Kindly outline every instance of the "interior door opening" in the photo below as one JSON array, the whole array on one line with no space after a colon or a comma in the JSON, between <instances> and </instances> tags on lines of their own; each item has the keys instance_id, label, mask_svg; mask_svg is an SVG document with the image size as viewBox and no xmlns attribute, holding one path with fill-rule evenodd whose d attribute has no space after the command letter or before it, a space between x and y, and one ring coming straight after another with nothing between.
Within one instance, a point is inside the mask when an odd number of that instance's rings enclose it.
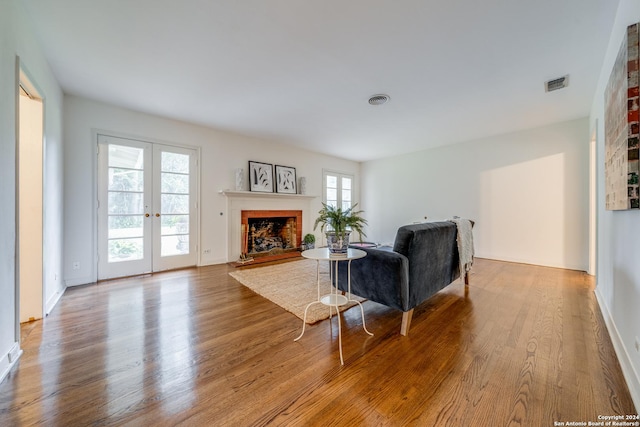
<instances>
[{"instance_id":1,"label":"interior door opening","mask_svg":"<svg viewBox=\"0 0 640 427\"><path fill-rule=\"evenodd\" d=\"M43 100L33 84L21 69L19 85L18 131L17 164L17 278L19 297L18 317L20 323L41 319L44 315L43 268L43 171L44 167L43 158Z\"/></svg>"}]
</instances>

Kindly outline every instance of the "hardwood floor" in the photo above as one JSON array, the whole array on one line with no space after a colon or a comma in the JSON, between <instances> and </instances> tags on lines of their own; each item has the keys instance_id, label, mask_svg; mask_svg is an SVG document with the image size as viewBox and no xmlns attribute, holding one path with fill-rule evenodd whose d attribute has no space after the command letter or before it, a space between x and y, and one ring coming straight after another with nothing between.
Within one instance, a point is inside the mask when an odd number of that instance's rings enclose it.
<instances>
[{"instance_id":1,"label":"hardwood floor","mask_svg":"<svg viewBox=\"0 0 640 427\"><path fill-rule=\"evenodd\" d=\"M233 267L222 265L145 276L68 289L52 314L42 321L24 327L22 360L0 386L0 425L80 426L85 425L219 425L223 426L284 425L553 426L554 422L597 421L598 415L636 414L593 293L593 278L581 272L476 259L467 296L460 279L416 309L408 337L399 336L401 313L371 302L364 303L367 326L374 336L364 334L358 308L348 309L343 318L343 346L345 365L340 367L336 317L311 326L299 342L293 342L303 326L298 318L239 284L227 274Z\"/></svg>"}]
</instances>

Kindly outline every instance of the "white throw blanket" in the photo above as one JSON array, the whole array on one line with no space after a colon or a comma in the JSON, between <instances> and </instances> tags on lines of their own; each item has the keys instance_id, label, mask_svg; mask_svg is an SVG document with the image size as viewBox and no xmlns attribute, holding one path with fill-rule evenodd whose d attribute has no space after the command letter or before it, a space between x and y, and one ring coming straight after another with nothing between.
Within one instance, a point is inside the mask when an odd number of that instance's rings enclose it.
<instances>
[{"instance_id":1,"label":"white throw blanket","mask_svg":"<svg viewBox=\"0 0 640 427\"><path fill-rule=\"evenodd\" d=\"M473 264L474 252L472 228L471 220L455 217L450 221L455 223L457 227L457 244L459 253L460 269L460 276L464 281L463 277L471 268Z\"/></svg>"}]
</instances>

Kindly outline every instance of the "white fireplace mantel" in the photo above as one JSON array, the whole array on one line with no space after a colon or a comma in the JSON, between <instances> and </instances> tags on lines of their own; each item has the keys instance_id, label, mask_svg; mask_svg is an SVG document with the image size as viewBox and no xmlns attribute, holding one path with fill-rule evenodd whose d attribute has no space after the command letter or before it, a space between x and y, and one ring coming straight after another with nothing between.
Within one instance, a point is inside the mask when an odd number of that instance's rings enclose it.
<instances>
[{"instance_id":1,"label":"white fireplace mantel","mask_svg":"<svg viewBox=\"0 0 640 427\"><path fill-rule=\"evenodd\" d=\"M235 261L240 257L242 237L241 232L241 215L243 210L302 210L302 230L303 234L312 232L313 220L311 210L311 202L317 196L294 194L243 191L221 190L219 194L226 197L227 201L227 262Z\"/></svg>"},{"instance_id":2,"label":"white fireplace mantel","mask_svg":"<svg viewBox=\"0 0 640 427\"><path fill-rule=\"evenodd\" d=\"M314 199L316 196L298 194L278 193L243 191L221 190L220 189L219 193L226 196L230 198L242 198L246 197L253 198L291 198L310 199Z\"/></svg>"}]
</instances>

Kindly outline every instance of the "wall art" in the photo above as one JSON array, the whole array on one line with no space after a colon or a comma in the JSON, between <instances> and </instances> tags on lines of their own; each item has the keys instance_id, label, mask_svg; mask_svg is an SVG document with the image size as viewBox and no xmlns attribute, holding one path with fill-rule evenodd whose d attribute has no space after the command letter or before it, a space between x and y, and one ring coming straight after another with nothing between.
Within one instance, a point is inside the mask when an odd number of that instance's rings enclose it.
<instances>
[{"instance_id":1,"label":"wall art","mask_svg":"<svg viewBox=\"0 0 640 427\"><path fill-rule=\"evenodd\" d=\"M249 167L250 189L251 191L262 192L273 192L273 168L272 164L262 163L261 162L249 161Z\"/></svg>"},{"instance_id":2,"label":"wall art","mask_svg":"<svg viewBox=\"0 0 640 427\"><path fill-rule=\"evenodd\" d=\"M277 165L275 166L276 184L276 192L281 193L297 194L296 185L296 172L295 168L285 166Z\"/></svg>"},{"instance_id":3,"label":"wall art","mask_svg":"<svg viewBox=\"0 0 640 427\"><path fill-rule=\"evenodd\" d=\"M639 121L639 24L633 24L628 28L611 73L605 92L605 201L607 210L617 210L636 209L640 208L639 179L639 138L640 134Z\"/></svg>"}]
</instances>

